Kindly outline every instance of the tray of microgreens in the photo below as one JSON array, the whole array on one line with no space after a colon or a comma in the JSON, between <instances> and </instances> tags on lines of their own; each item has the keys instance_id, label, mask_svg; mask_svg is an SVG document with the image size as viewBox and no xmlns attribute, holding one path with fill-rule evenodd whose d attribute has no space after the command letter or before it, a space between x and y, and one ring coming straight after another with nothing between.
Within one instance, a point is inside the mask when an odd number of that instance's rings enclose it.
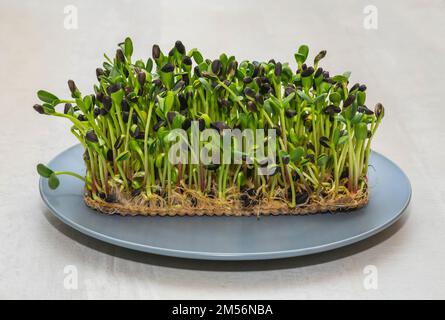
<instances>
[{"instance_id":1,"label":"tray of microgreens","mask_svg":"<svg viewBox=\"0 0 445 320\"><path fill-rule=\"evenodd\" d=\"M43 164L37 165L37 171L47 182L50 189L57 189L60 175L70 175L84 181L84 201L88 206L101 212L128 215L243 215L308 214L352 210L365 206L369 200L368 169L372 141L384 115L383 104L377 103L374 108L368 108L366 98L367 86L360 83L349 83L350 72L333 75L319 64L328 52L320 51L312 61L308 61L309 47L303 44L294 54L294 65L272 59L266 62L239 60L225 52L215 59L207 59L196 49L187 50L181 41L177 41L171 50L163 52L157 44L152 47L152 57L142 60L133 58L133 43L128 37L118 47L114 56L106 56L102 66L96 69L97 82L89 93L82 92L72 80L68 81L70 98L60 98L44 89L37 92L39 103L33 107L40 114L67 119L71 126L70 131L84 148L85 174L55 170Z\"/></svg>"}]
</instances>

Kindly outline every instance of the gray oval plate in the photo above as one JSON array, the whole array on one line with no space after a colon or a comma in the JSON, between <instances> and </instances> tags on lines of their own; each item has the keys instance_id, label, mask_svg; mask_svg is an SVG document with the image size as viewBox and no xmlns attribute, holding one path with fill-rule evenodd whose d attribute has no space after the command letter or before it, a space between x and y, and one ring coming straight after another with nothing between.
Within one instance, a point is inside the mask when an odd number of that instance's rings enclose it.
<instances>
[{"instance_id":1,"label":"gray oval plate","mask_svg":"<svg viewBox=\"0 0 445 320\"><path fill-rule=\"evenodd\" d=\"M60 187L56 190L50 190L45 180L40 179L40 192L43 200L53 213L65 223L85 234L112 244L144 252L185 258L219 260L251 260L283 258L317 253L345 246L369 237L386 228L400 218L411 198L411 188L408 178L395 164L380 154L373 152L370 161L369 179L371 191L369 204L363 208L348 213L322 214L303 216L263 216L258 219L254 217L137 217L100 214L86 206L83 201L83 184L80 180L67 176L60 176ZM50 162L49 166L56 170L69 170L80 173L85 171L82 156L83 148L79 144L61 153Z\"/></svg>"}]
</instances>

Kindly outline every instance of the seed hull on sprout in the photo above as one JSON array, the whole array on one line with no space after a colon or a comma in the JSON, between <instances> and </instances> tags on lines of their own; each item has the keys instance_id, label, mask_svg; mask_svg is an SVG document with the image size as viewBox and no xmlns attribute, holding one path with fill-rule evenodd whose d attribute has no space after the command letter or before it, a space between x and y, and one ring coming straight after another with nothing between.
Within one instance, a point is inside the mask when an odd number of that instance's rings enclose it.
<instances>
[{"instance_id":1,"label":"seed hull on sprout","mask_svg":"<svg viewBox=\"0 0 445 320\"><path fill-rule=\"evenodd\" d=\"M157 44L153 46L152 57L147 60L133 60L133 42L127 37L119 46L114 57L105 56L106 61L95 72L98 81L93 94L83 95L73 80L67 82L72 98L62 99L42 89L36 93L41 102L32 108L40 114L64 118L71 122L71 132L85 148L84 157L86 172L84 176L68 171L54 171L42 164L37 165L38 174L47 179L51 190L59 187L59 175L69 175L85 181L84 198L87 206L107 214L138 215L213 215L308 214L350 210L362 207L368 203L367 172L372 140L384 114L384 106L378 102L373 111L366 106L366 85L358 83L349 85L350 72L334 76L318 65L328 53L324 50L316 55L311 66L307 64L309 48L302 44L294 55L297 68L293 71L289 63L275 62L239 61L223 52L216 60L205 59L197 49L187 50L181 41L177 41L172 49L165 54ZM251 150L238 149L235 142L229 146L229 156L242 155L240 163L222 161L223 153L213 157L218 161L207 163L198 161L195 152L208 151L208 142L200 139L208 129L214 129L217 139L223 140L227 130L253 131L253 147L242 139L240 145ZM186 143L187 155L178 162L171 162L170 153L175 150L178 130L182 130L180 137ZM258 137L255 133L275 129L276 139ZM266 158L257 155L262 144L267 144ZM261 175L262 170L273 168L275 174ZM199 138L193 133L196 128Z\"/></svg>"}]
</instances>

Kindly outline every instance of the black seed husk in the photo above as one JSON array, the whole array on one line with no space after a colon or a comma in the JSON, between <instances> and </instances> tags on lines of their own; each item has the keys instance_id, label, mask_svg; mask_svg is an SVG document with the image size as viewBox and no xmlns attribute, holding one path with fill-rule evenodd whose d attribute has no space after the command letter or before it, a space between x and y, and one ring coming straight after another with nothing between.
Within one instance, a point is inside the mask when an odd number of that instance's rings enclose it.
<instances>
[{"instance_id":1,"label":"black seed husk","mask_svg":"<svg viewBox=\"0 0 445 320\"><path fill-rule=\"evenodd\" d=\"M164 125L164 121L160 120L153 126L153 129L155 132L159 130L160 127Z\"/></svg>"},{"instance_id":2,"label":"black seed husk","mask_svg":"<svg viewBox=\"0 0 445 320\"><path fill-rule=\"evenodd\" d=\"M143 71L142 71L138 73L138 81L142 88L144 86L146 79L146 73Z\"/></svg>"},{"instance_id":3,"label":"black seed husk","mask_svg":"<svg viewBox=\"0 0 445 320\"><path fill-rule=\"evenodd\" d=\"M184 130L188 130L190 128L191 124L191 119L187 118L187 120L186 118L182 124L182 129Z\"/></svg>"},{"instance_id":4,"label":"black seed husk","mask_svg":"<svg viewBox=\"0 0 445 320\"><path fill-rule=\"evenodd\" d=\"M94 131L92 130L91 130L87 132L85 137L86 137L87 140L91 142L98 142L98 138Z\"/></svg>"},{"instance_id":5,"label":"black seed husk","mask_svg":"<svg viewBox=\"0 0 445 320\"><path fill-rule=\"evenodd\" d=\"M110 97L108 96L104 96L103 99L103 106L107 111L111 111L110 110L112 106L112 101Z\"/></svg>"},{"instance_id":6,"label":"black seed husk","mask_svg":"<svg viewBox=\"0 0 445 320\"><path fill-rule=\"evenodd\" d=\"M251 97L255 97L255 93L251 88L247 87L244 90L244 94L247 96Z\"/></svg>"},{"instance_id":7,"label":"black seed husk","mask_svg":"<svg viewBox=\"0 0 445 320\"><path fill-rule=\"evenodd\" d=\"M203 131L205 128L205 123L204 119L200 118L198 121L198 126L200 131Z\"/></svg>"},{"instance_id":8,"label":"black seed husk","mask_svg":"<svg viewBox=\"0 0 445 320\"><path fill-rule=\"evenodd\" d=\"M329 141L329 139L327 137L323 136L322 137L321 136L319 140L320 144L320 145L324 146L322 147L330 148Z\"/></svg>"},{"instance_id":9,"label":"black seed husk","mask_svg":"<svg viewBox=\"0 0 445 320\"><path fill-rule=\"evenodd\" d=\"M74 81L72 80L68 80L68 86L71 93L74 94L76 92L77 88Z\"/></svg>"},{"instance_id":10,"label":"black seed husk","mask_svg":"<svg viewBox=\"0 0 445 320\"><path fill-rule=\"evenodd\" d=\"M121 107L122 111L127 112L131 111L130 110L130 108L128 102L127 103L126 99L123 99L121 103Z\"/></svg>"},{"instance_id":11,"label":"black seed husk","mask_svg":"<svg viewBox=\"0 0 445 320\"><path fill-rule=\"evenodd\" d=\"M383 113L384 111L384 108L382 104L381 103L377 103L377 105L375 107L374 111L378 119Z\"/></svg>"},{"instance_id":12,"label":"black seed husk","mask_svg":"<svg viewBox=\"0 0 445 320\"><path fill-rule=\"evenodd\" d=\"M134 197L136 197L141 194L142 190L141 188L137 189L136 189L131 192L131 196Z\"/></svg>"},{"instance_id":13,"label":"black seed husk","mask_svg":"<svg viewBox=\"0 0 445 320\"><path fill-rule=\"evenodd\" d=\"M364 106L359 106L357 110L358 112L363 113L367 115L371 115L375 113L374 112L368 108L366 107L368 106L362 105Z\"/></svg>"},{"instance_id":14,"label":"black seed husk","mask_svg":"<svg viewBox=\"0 0 445 320\"><path fill-rule=\"evenodd\" d=\"M218 98L218 105L222 108L226 108L230 107L230 101L226 99L220 98Z\"/></svg>"},{"instance_id":15,"label":"black seed husk","mask_svg":"<svg viewBox=\"0 0 445 320\"><path fill-rule=\"evenodd\" d=\"M152 55L153 59L157 60L160 57L161 53L160 47L156 44L154 46L153 44L152 51Z\"/></svg>"},{"instance_id":16,"label":"black seed husk","mask_svg":"<svg viewBox=\"0 0 445 320\"><path fill-rule=\"evenodd\" d=\"M180 103L180 110L187 110L188 106L187 101L187 99L183 93L179 93L181 94L178 94L178 98Z\"/></svg>"},{"instance_id":17,"label":"black seed husk","mask_svg":"<svg viewBox=\"0 0 445 320\"><path fill-rule=\"evenodd\" d=\"M345 108L349 107L354 102L356 97L354 96L356 95L349 95L345 101L344 100L343 107Z\"/></svg>"},{"instance_id":18,"label":"black seed husk","mask_svg":"<svg viewBox=\"0 0 445 320\"><path fill-rule=\"evenodd\" d=\"M99 81L100 81L100 77L104 75L104 70L101 68L97 68L96 71L96 76L98 80Z\"/></svg>"},{"instance_id":19,"label":"black seed husk","mask_svg":"<svg viewBox=\"0 0 445 320\"><path fill-rule=\"evenodd\" d=\"M355 83L350 89L349 92L351 92L359 88L360 86L360 84L359 83Z\"/></svg>"},{"instance_id":20,"label":"black seed husk","mask_svg":"<svg viewBox=\"0 0 445 320\"><path fill-rule=\"evenodd\" d=\"M252 82L252 78L248 76L247 76L243 78L243 82L246 84L248 84Z\"/></svg>"},{"instance_id":21,"label":"black seed husk","mask_svg":"<svg viewBox=\"0 0 445 320\"><path fill-rule=\"evenodd\" d=\"M264 103L264 99L262 95L258 93L258 94L255 95L255 100L258 104L262 105Z\"/></svg>"},{"instance_id":22,"label":"black seed husk","mask_svg":"<svg viewBox=\"0 0 445 320\"><path fill-rule=\"evenodd\" d=\"M114 157L113 156L113 152L110 148L107 152L107 159L108 161L113 162Z\"/></svg>"},{"instance_id":23,"label":"black seed husk","mask_svg":"<svg viewBox=\"0 0 445 320\"><path fill-rule=\"evenodd\" d=\"M186 83L182 80L179 80L175 85L173 89L173 91L178 91L184 88L185 84Z\"/></svg>"},{"instance_id":24,"label":"black seed husk","mask_svg":"<svg viewBox=\"0 0 445 320\"><path fill-rule=\"evenodd\" d=\"M117 60L121 62L121 63L125 63L125 56L122 50L122 48L121 50L120 48L116 50L116 56Z\"/></svg>"},{"instance_id":25,"label":"black seed husk","mask_svg":"<svg viewBox=\"0 0 445 320\"><path fill-rule=\"evenodd\" d=\"M174 66L172 64L168 63L164 65L161 69L162 72L166 73L173 72L174 70Z\"/></svg>"},{"instance_id":26,"label":"black seed husk","mask_svg":"<svg viewBox=\"0 0 445 320\"><path fill-rule=\"evenodd\" d=\"M213 171L217 170L220 166L220 164L208 164L210 165L205 165L205 169L212 171Z\"/></svg>"},{"instance_id":27,"label":"black seed husk","mask_svg":"<svg viewBox=\"0 0 445 320\"><path fill-rule=\"evenodd\" d=\"M121 83L117 82L118 83L115 83L111 85L107 88L107 93L110 95L115 92L119 91L120 90L122 86Z\"/></svg>"},{"instance_id":28,"label":"black seed husk","mask_svg":"<svg viewBox=\"0 0 445 320\"><path fill-rule=\"evenodd\" d=\"M141 128L137 127L133 130L135 131L131 131L130 129L130 135L135 138L139 136L140 130L140 129Z\"/></svg>"},{"instance_id":29,"label":"black seed husk","mask_svg":"<svg viewBox=\"0 0 445 320\"><path fill-rule=\"evenodd\" d=\"M129 112L123 112L122 115L122 120L126 123L128 122L129 118Z\"/></svg>"},{"instance_id":30,"label":"black seed husk","mask_svg":"<svg viewBox=\"0 0 445 320\"><path fill-rule=\"evenodd\" d=\"M186 50L185 47L182 42L178 40L178 41L175 42L175 47L180 54L185 54Z\"/></svg>"},{"instance_id":31,"label":"black seed husk","mask_svg":"<svg viewBox=\"0 0 445 320\"><path fill-rule=\"evenodd\" d=\"M283 164L285 165L289 164L290 160L290 159L289 155L286 155L282 157Z\"/></svg>"},{"instance_id":32,"label":"black seed husk","mask_svg":"<svg viewBox=\"0 0 445 320\"><path fill-rule=\"evenodd\" d=\"M98 92L96 95L96 101L98 101L102 103L103 103L104 93L102 92Z\"/></svg>"},{"instance_id":33,"label":"black seed husk","mask_svg":"<svg viewBox=\"0 0 445 320\"><path fill-rule=\"evenodd\" d=\"M308 201L309 195L307 192L303 191L304 192L300 192L296 194L296 203L298 204L302 204L306 203L307 199Z\"/></svg>"},{"instance_id":34,"label":"black seed husk","mask_svg":"<svg viewBox=\"0 0 445 320\"><path fill-rule=\"evenodd\" d=\"M192 65L192 60L189 56L185 56L182 61L183 64L188 66Z\"/></svg>"},{"instance_id":35,"label":"black seed husk","mask_svg":"<svg viewBox=\"0 0 445 320\"><path fill-rule=\"evenodd\" d=\"M276 77L280 77L282 73L282 64L279 62L275 64L275 70L274 72Z\"/></svg>"},{"instance_id":36,"label":"black seed husk","mask_svg":"<svg viewBox=\"0 0 445 320\"><path fill-rule=\"evenodd\" d=\"M324 113L331 115L335 115L334 114L342 112L341 111L341 110L338 106L332 105L330 105L326 107L325 106Z\"/></svg>"},{"instance_id":37,"label":"black seed husk","mask_svg":"<svg viewBox=\"0 0 445 320\"><path fill-rule=\"evenodd\" d=\"M215 59L212 63L211 65L211 69L214 74L218 75L220 73L221 69L221 61L219 59Z\"/></svg>"},{"instance_id":38,"label":"black seed husk","mask_svg":"<svg viewBox=\"0 0 445 320\"><path fill-rule=\"evenodd\" d=\"M311 150L315 152L315 148L313 144L310 142L308 142L306 146L307 149L310 150Z\"/></svg>"},{"instance_id":39,"label":"black seed husk","mask_svg":"<svg viewBox=\"0 0 445 320\"><path fill-rule=\"evenodd\" d=\"M195 75L198 77L202 77L202 74L198 66L195 66L194 71Z\"/></svg>"},{"instance_id":40,"label":"black seed husk","mask_svg":"<svg viewBox=\"0 0 445 320\"><path fill-rule=\"evenodd\" d=\"M258 110L254 102L250 101L248 101L247 105L247 109L252 112L254 112L258 111Z\"/></svg>"},{"instance_id":41,"label":"black seed husk","mask_svg":"<svg viewBox=\"0 0 445 320\"><path fill-rule=\"evenodd\" d=\"M40 114L44 114L45 113L44 110L43 106L39 104L35 104L33 107L35 111L36 111Z\"/></svg>"},{"instance_id":42,"label":"black seed husk","mask_svg":"<svg viewBox=\"0 0 445 320\"><path fill-rule=\"evenodd\" d=\"M115 195L113 194L109 194L111 195L107 195L105 199L105 201L109 203L113 203L117 202L117 199Z\"/></svg>"},{"instance_id":43,"label":"black seed husk","mask_svg":"<svg viewBox=\"0 0 445 320\"><path fill-rule=\"evenodd\" d=\"M225 122L219 121L215 122L212 122L210 125L211 128L215 129L221 134L224 129L229 129L228 125Z\"/></svg>"},{"instance_id":44,"label":"black seed husk","mask_svg":"<svg viewBox=\"0 0 445 320\"><path fill-rule=\"evenodd\" d=\"M64 107L64 114L68 114L68 113L72 107L72 104L68 103L66 103Z\"/></svg>"},{"instance_id":45,"label":"black seed husk","mask_svg":"<svg viewBox=\"0 0 445 320\"><path fill-rule=\"evenodd\" d=\"M120 136L116 139L114 146L115 150L118 150L122 145L124 141L123 140Z\"/></svg>"},{"instance_id":46,"label":"black seed husk","mask_svg":"<svg viewBox=\"0 0 445 320\"><path fill-rule=\"evenodd\" d=\"M172 124L174 120L175 116L176 118L177 113L173 111L171 111L167 113L167 120L169 124Z\"/></svg>"},{"instance_id":47,"label":"black seed husk","mask_svg":"<svg viewBox=\"0 0 445 320\"><path fill-rule=\"evenodd\" d=\"M290 109L286 109L285 112L285 116L288 118L293 118L297 113L297 111L295 110Z\"/></svg>"},{"instance_id":48,"label":"black seed husk","mask_svg":"<svg viewBox=\"0 0 445 320\"><path fill-rule=\"evenodd\" d=\"M303 77L307 77L311 76L314 72L314 68L312 67L308 67L308 68L302 71L301 76Z\"/></svg>"}]
</instances>

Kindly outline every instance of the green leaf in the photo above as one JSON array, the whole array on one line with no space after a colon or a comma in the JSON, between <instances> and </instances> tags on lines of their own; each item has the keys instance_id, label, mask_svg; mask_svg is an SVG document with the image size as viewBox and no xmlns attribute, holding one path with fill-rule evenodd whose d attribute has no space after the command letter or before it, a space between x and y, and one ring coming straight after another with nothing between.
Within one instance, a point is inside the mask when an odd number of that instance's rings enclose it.
<instances>
[{"instance_id":1,"label":"green leaf","mask_svg":"<svg viewBox=\"0 0 445 320\"><path fill-rule=\"evenodd\" d=\"M54 104L58 102L56 101L59 101L58 97L51 93L44 90L39 90L37 93L38 98L42 101L50 104Z\"/></svg>"},{"instance_id":2,"label":"green leaf","mask_svg":"<svg viewBox=\"0 0 445 320\"><path fill-rule=\"evenodd\" d=\"M203 58L203 57L200 52L196 49L191 49L194 50L192 54L193 58L198 65L202 63L204 59Z\"/></svg>"},{"instance_id":3,"label":"green leaf","mask_svg":"<svg viewBox=\"0 0 445 320\"><path fill-rule=\"evenodd\" d=\"M211 92L212 91L212 87L211 86L207 80L203 78L200 78L198 79L199 81L207 91Z\"/></svg>"},{"instance_id":4,"label":"green leaf","mask_svg":"<svg viewBox=\"0 0 445 320\"><path fill-rule=\"evenodd\" d=\"M92 98L92 96L90 95L88 95L84 97L83 101L85 110L88 111L93 107Z\"/></svg>"},{"instance_id":5,"label":"green leaf","mask_svg":"<svg viewBox=\"0 0 445 320\"><path fill-rule=\"evenodd\" d=\"M184 116L181 114L177 114L173 120L172 127L173 129L177 129L182 128L182 124L185 120L185 116Z\"/></svg>"},{"instance_id":6,"label":"green leaf","mask_svg":"<svg viewBox=\"0 0 445 320\"><path fill-rule=\"evenodd\" d=\"M295 59L298 65L300 66L306 61L309 51L309 47L306 45L301 45L298 50L298 51L295 55Z\"/></svg>"},{"instance_id":7,"label":"green leaf","mask_svg":"<svg viewBox=\"0 0 445 320\"><path fill-rule=\"evenodd\" d=\"M347 142L349 137L347 136L349 135L343 135L345 136L341 136L338 141L338 145L339 145L343 144Z\"/></svg>"},{"instance_id":8,"label":"green leaf","mask_svg":"<svg viewBox=\"0 0 445 320\"><path fill-rule=\"evenodd\" d=\"M163 161L165 157L165 153L163 153L159 154L156 158L155 163L156 168L162 168Z\"/></svg>"},{"instance_id":9,"label":"green leaf","mask_svg":"<svg viewBox=\"0 0 445 320\"><path fill-rule=\"evenodd\" d=\"M366 93L362 91L358 91L357 94L357 103L359 106L363 106L365 104L366 98Z\"/></svg>"},{"instance_id":10,"label":"green leaf","mask_svg":"<svg viewBox=\"0 0 445 320\"><path fill-rule=\"evenodd\" d=\"M131 56L133 52L133 45L132 41L128 36L125 40L124 45L125 56L126 56L128 60Z\"/></svg>"},{"instance_id":11,"label":"green leaf","mask_svg":"<svg viewBox=\"0 0 445 320\"><path fill-rule=\"evenodd\" d=\"M45 178L49 178L53 172L53 170L52 170L43 164L41 164L41 163L37 165L37 171L39 175Z\"/></svg>"},{"instance_id":12,"label":"green leaf","mask_svg":"<svg viewBox=\"0 0 445 320\"><path fill-rule=\"evenodd\" d=\"M239 186L244 186L246 182L246 179L244 173L241 171L240 171L237 176L237 182Z\"/></svg>"},{"instance_id":13,"label":"green leaf","mask_svg":"<svg viewBox=\"0 0 445 320\"><path fill-rule=\"evenodd\" d=\"M121 153L116 157L116 161L119 162L127 160L130 158L130 152L128 151L124 151L126 152Z\"/></svg>"},{"instance_id":14,"label":"green leaf","mask_svg":"<svg viewBox=\"0 0 445 320\"><path fill-rule=\"evenodd\" d=\"M344 123L346 123L346 120L343 115L339 114L334 117L338 120L337 121Z\"/></svg>"},{"instance_id":15,"label":"green leaf","mask_svg":"<svg viewBox=\"0 0 445 320\"><path fill-rule=\"evenodd\" d=\"M120 106L122 102L124 94L124 91L121 89L111 94L111 98L114 104Z\"/></svg>"},{"instance_id":16,"label":"green leaf","mask_svg":"<svg viewBox=\"0 0 445 320\"><path fill-rule=\"evenodd\" d=\"M140 60L137 60L134 64L137 68L141 69L145 69L145 64L142 60L138 59Z\"/></svg>"},{"instance_id":17,"label":"green leaf","mask_svg":"<svg viewBox=\"0 0 445 320\"><path fill-rule=\"evenodd\" d=\"M278 153L280 158L286 157L290 155L284 150L280 150Z\"/></svg>"},{"instance_id":18,"label":"green leaf","mask_svg":"<svg viewBox=\"0 0 445 320\"><path fill-rule=\"evenodd\" d=\"M111 82L116 82L116 81L121 75L117 67L113 66L110 71L110 73L109 78L113 81Z\"/></svg>"},{"instance_id":19,"label":"green leaf","mask_svg":"<svg viewBox=\"0 0 445 320\"><path fill-rule=\"evenodd\" d=\"M334 131L332 137L332 141L335 147L338 144L340 136L340 129L337 127Z\"/></svg>"},{"instance_id":20,"label":"green leaf","mask_svg":"<svg viewBox=\"0 0 445 320\"><path fill-rule=\"evenodd\" d=\"M327 162L328 163L329 158L326 154L322 154L318 157L317 161L318 165L322 167L326 166Z\"/></svg>"},{"instance_id":21,"label":"green leaf","mask_svg":"<svg viewBox=\"0 0 445 320\"><path fill-rule=\"evenodd\" d=\"M285 106L289 104L291 100L295 97L295 92L292 92L292 93L288 95L288 96L283 99L283 105Z\"/></svg>"},{"instance_id":22,"label":"green leaf","mask_svg":"<svg viewBox=\"0 0 445 320\"><path fill-rule=\"evenodd\" d=\"M351 74L351 72L349 71L347 71L343 73L343 76L347 78L348 80Z\"/></svg>"},{"instance_id":23,"label":"green leaf","mask_svg":"<svg viewBox=\"0 0 445 320\"><path fill-rule=\"evenodd\" d=\"M153 60L151 58L147 58L149 59L147 60L145 68L148 73L151 73L153 66Z\"/></svg>"},{"instance_id":24,"label":"green leaf","mask_svg":"<svg viewBox=\"0 0 445 320\"><path fill-rule=\"evenodd\" d=\"M368 131L367 126L365 123L358 123L355 127L355 137L359 140L363 140L367 138Z\"/></svg>"},{"instance_id":25,"label":"green leaf","mask_svg":"<svg viewBox=\"0 0 445 320\"><path fill-rule=\"evenodd\" d=\"M208 114L202 114L201 117L204 121L207 129L208 128L209 128L212 121Z\"/></svg>"},{"instance_id":26,"label":"green leaf","mask_svg":"<svg viewBox=\"0 0 445 320\"><path fill-rule=\"evenodd\" d=\"M299 161L303 155L304 153L304 148L300 146L290 151L290 160L293 162Z\"/></svg>"},{"instance_id":27,"label":"green leaf","mask_svg":"<svg viewBox=\"0 0 445 320\"><path fill-rule=\"evenodd\" d=\"M174 104L175 98L175 94L172 92L174 91L168 91L164 102L164 110L163 110L166 115L172 108Z\"/></svg>"},{"instance_id":28,"label":"green leaf","mask_svg":"<svg viewBox=\"0 0 445 320\"><path fill-rule=\"evenodd\" d=\"M313 103L316 104L320 102L324 102L325 99L327 95L328 94L324 93L318 96L314 99Z\"/></svg>"},{"instance_id":29,"label":"green leaf","mask_svg":"<svg viewBox=\"0 0 445 320\"><path fill-rule=\"evenodd\" d=\"M346 83L348 80L348 78L342 75L337 75L333 77L332 76L332 80L339 83Z\"/></svg>"},{"instance_id":30,"label":"green leaf","mask_svg":"<svg viewBox=\"0 0 445 320\"><path fill-rule=\"evenodd\" d=\"M363 118L363 114L361 113L356 113L352 119L351 120L351 124L359 124L357 123L361 122L362 118Z\"/></svg>"},{"instance_id":31,"label":"green leaf","mask_svg":"<svg viewBox=\"0 0 445 320\"><path fill-rule=\"evenodd\" d=\"M58 178L55 173L52 173L49 177L48 182L48 186L53 190L57 188L59 186L60 182Z\"/></svg>"},{"instance_id":32,"label":"green leaf","mask_svg":"<svg viewBox=\"0 0 445 320\"><path fill-rule=\"evenodd\" d=\"M332 92L329 96L330 101L333 103L338 105L340 103L341 99L342 99L340 94L336 92Z\"/></svg>"},{"instance_id":33,"label":"green leaf","mask_svg":"<svg viewBox=\"0 0 445 320\"><path fill-rule=\"evenodd\" d=\"M304 92L300 90L298 90L297 93L298 96L309 103L312 103L312 99Z\"/></svg>"},{"instance_id":34,"label":"green leaf","mask_svg":"<svg viewBox=\"0 0 445 320\"><path fill-rule=\"evenodd\" d=\"M46 103L45 102L42 106L44 110L45 114L51 114L55 113L55 107L50 104Z\"/></svg>"}]
</instances>

